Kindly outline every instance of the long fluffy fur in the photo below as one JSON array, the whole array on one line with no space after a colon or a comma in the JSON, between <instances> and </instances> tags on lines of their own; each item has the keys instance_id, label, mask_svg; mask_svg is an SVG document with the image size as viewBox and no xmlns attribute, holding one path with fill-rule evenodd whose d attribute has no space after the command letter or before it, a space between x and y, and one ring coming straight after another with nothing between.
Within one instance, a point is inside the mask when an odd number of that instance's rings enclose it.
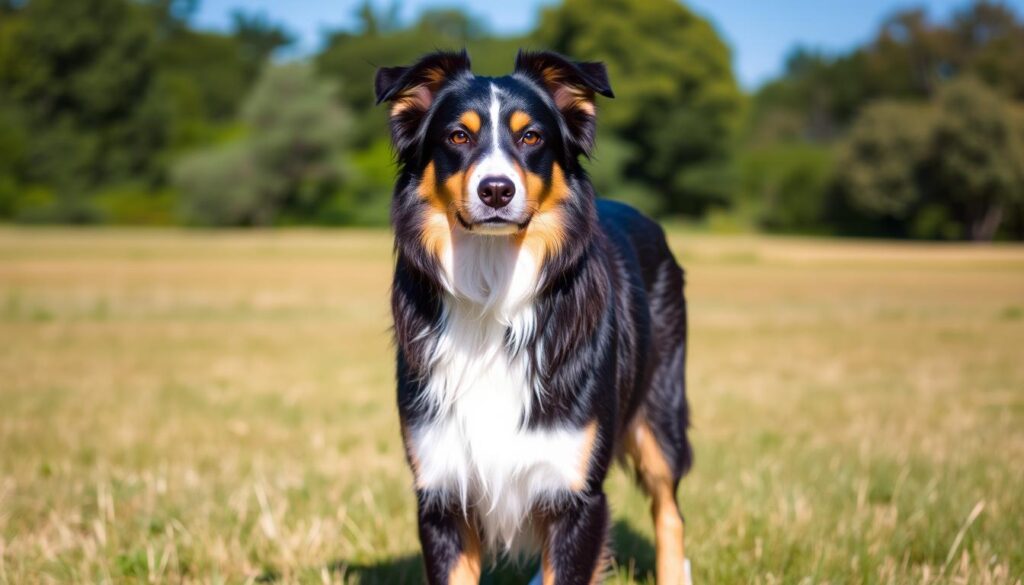
<instances>
[{"instance_id":1,"label":"long fluffy fur","mask_svg":"<svg viewBox=\"0 0 1024 585\"><path fill-rule=\"evenodd\" d=\"M392 102L392 129L401 167L392 206L396 259L392 296L397 361L398 403L409 461L414 473L420 509L420 529L430 582L445 582L454 558L467 547L453 517L469 523L493 554L546 546L558 573L578 576L596 571L607 542L608 514L602 484L614 455L622 451L639 424L653 434L656 455L669 470L672 491L693 458L686 434L689 416L684 381L686 329L683 277L658 226L627 206L597 200L579 160L594 145L594 94L611 95L603 65L573 64L554 54L521 54L514 75L495 79L473 77L464 53L428 56L411 68L387 68L377 75L378 98ZM521 193L533 218L515 233L483 236L459 214L479 207L469 186L452 190L482 160L495 156L507 157L495 168L522 169L516 185L545 191ZM469 109L483 120L479 155L444 144L449 122ZM535 150L510 151L512 136L499 118L514 109L543 128L546 144ZM554 546L553 537L571 533L577 544L568 549Z\"/></svg>"}]
</instances>

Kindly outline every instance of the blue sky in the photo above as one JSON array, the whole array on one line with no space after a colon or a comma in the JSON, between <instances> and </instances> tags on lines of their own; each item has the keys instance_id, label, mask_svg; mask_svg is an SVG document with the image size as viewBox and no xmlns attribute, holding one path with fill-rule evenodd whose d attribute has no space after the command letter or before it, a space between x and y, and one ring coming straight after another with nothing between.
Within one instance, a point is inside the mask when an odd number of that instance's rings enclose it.
<instances>
[{"instance_id":1,"label":"blue sky","mask_svg":"<svg viewBox=\"0 0 1024 585\"><path fill-rule=\"evenodd\" d=\"M690 0L685 3L711 20L733 49L733 57L737 76L745 88L752 89L780 72L786 56L794 46L802 45L831 52L843 51L870 38L883 18L899 8L911 4L926 7L934 16L945 16L967 3L963 0ZM323 31L352 26L354 13L361 0L202 0L195 22L200 26L220 30L229 25L231 12L237 8L264 13L273 20L283 23L300 38L298 49L301 53L312 52L320 46ZM503 33L517 33L529 30L535 23L540 7L552 4L551 0L405 0L400 3L402 17L409 22L426 8L458 6L483 19L493 30ZM1018 13L1024 13L1024 0L1009 0ZM373 3L381 7L391 6L391 0L377 0Z\"/></svg>"}]
</instances>

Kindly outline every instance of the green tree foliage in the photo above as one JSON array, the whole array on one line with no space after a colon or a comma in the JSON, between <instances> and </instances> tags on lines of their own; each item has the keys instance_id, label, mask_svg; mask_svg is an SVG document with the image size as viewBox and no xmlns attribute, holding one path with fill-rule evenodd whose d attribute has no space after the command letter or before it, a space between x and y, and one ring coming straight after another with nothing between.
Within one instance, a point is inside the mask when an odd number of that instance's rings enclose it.
<instances>
[{"instance_id":1,"label":"green tree foliage","mask_svg":"<svg viewBox=\"0 0 1024 585\"><path fill-rule=\"evenodd\" d=\"M606 62L617 98L601 102L603 130L635 148L623 167L624 174L659 195L665 212L701 214L710 206L727 200L720 181L714 180L726 164L743 99L733 76L730 52L710 23L674 0L569 0L544 11L534 40L537 44L583 60L598 60Z\"/></svg>"},{"instance_id":2,"label":"green tree foliage","mask_svg":"<svg viewBox=\"0 0 1024 585\"><path fill-rule=\"evenodd\" d=\"M156 29L139 6L127 0L83 0L69 3L58 0L34 0L17 12L3 28L4 47L0 56L0 94L16 112L24 134L29 136L22 171L24 181L51 184L62 196L60 212L69 220L84 211L77 196L105 182L139 178L150 181L159 176L159 153L168 143L167 102L158 90L156 71Z\"/></svg>"},{"instance_id":3,"label":"green tree foliage","mask_svg":"<svg viewBox=\"0 0 1024 585\"><path fill-rule=\"evenodd\" d=\"M522 45L523 39L491 36L479 21L458 10L446 9L425 11L415 23L404 28L394 12L377 13L366 1L358 10L359 24L354 31L336 31L329 36L325 49L316 59L319 72L340 82L342 99L357 115L357 123L354 129L353 143L356 148L372 148L373 144L387 136L387 118L376 108L372 82L377 67L412 63L427 52L439 49L469 49L474 71L480 74L506 74L511 69L517 48Z\"/></svg>"},{"instance_id":4,"label":"green tree foliage","mask_svg":"<svg viewBox=\"0 0 1024 585\"><path fill-rule=\"evenodd\" d=\"M882 101L868 108L859 118L842 146L838 177L848 204L855 210L902 227L903 235L946 238L967 237L977 240L992 240L1005 218L1019 215L1024 204L1024 117L1017 106L980 82L967 78L940 86L934 100L925 106Z\"/></svg>"},{"instance_id":5,"label":"green tree foliage","mask_svg":"<svg viewBox=\"0 0 1024 585\"><path fill-rule=\"evenodd\" d=\"M885 21L872 41L848 54L830 56L798 49L791 55L784 76L766 85L755 95L738 160L749 158L748 150L783 148L797 143L827 150L839 142L835 181L826 181L820 190L805 192L805 206L825 210L815 223L843 231L908 237L992 239L1000 226L1020 224L1014 170L1024 167L1016 142L1016 102L1024 98L1024 24L1007 5L983 0L966 5L946 21L934 21L923 8L898 12ZM741 166L741 174L763 170ZM755 178L743 176L740 184L755 182Z\"/></svg>"},{"instance_id":6,"label":"green tree foliage","mask_svg":"<svg viewBox=\"0 0 1024 585\"><path fill-rule=\"evenodd\" d=\"M1019 214L1024 204L1024 116L1019 108L983 84L967 79L950 84L939 92L936 105L938 112L932 138L931 150L926 165L930 180L928 187L933 197L943 202L960 221L966 234L973 240L992 240L1005 217L1010 214Z\"/></svg>"},{"instance_id":7,"label":"green tree foliage","mask_svg":"<svg viewBox=\"0 0 1024 585\"><path fill-rule=\"evenodd\" d=\"M175 180L182 192L184 214L193 223L216 225L267 225L277 223L315 220L322 209L328 206L340 187L344 174L343 156L349 121L348 115L338 102L334 85L316 78L311 67L302 63L268 68L243 107L241 118L247 130L246 138L238 142L197 152L183 159L175 170Z\"/></svg>"},{"instance_id":8,"label":"green tree foliage","mask_svg":"<svg viewBox=\"0 0 1024 585\"><path fill-rule=\"evenodd\" d=\"M285 32L260 18L237 15L232 35L192 31L186 20L196 7L196 0L29 0L4 4L0 28L0 217L39 221L92 221L110 219L108 209L136 209L149 205L166 209L167 194L163 189L170 160L184 150L216 138L218 127L233 124L238 107L270 52L290 40ZM130 217L155 217L133 212Z\"/></svg>"},{"instance_id":9,"label":"green tree foliage","mask_svg":"<svg viewBox=\"0 0 1024 585\"><path fill-rule=\"evenodd\" d=\"M357 26L326 35L324 50L297 66L266 67L273 54L293 41L288 32L258 13L236 12L229 33L198 30L189 22L200 0L0 0L0 220L168 223L181 216L198 225L258 225L287 223L380 224L386 221L395 168L389 147L385 112L374 104L372 81L376 67L408 63L434 49L469 49L478 75L506 75L519 48L541 48L607 64L618 99L601 100L598 149L586 166L599 192L659 215L713 216L716 221L777 231L846 233L927 238L1024 238L1024 121L1024 23L1007 4L991 0L968 1L947 19L936 19L923 9L903 10L886 19L868 43L840 55L795 49L782 75L746 99L733 80L729 50L712 26L677 0L564 0L543 10L536 30L519 37L493 35L481 21L456 8L426 10L410 23L400 19L397 3L382 12L365 0L357 9Z\"/></svg>"},{"instance_id":10,"label":"green tree foliage","mask_svg":"<svg viewBox=\"0 0 1024 585\"><path fill-rule=\"evenodd\" d=\"M824 196L830 189L834 164L832 150L801 143L786 143L747 149L737 156L739 183L735 210L759 227L770 231L819 233L828 230L821 220L826 215L828 202Z\"/></svg>"},{"instance_id":11,"label":"green tree foliage","mask_svg":"<svg viewBox=\"0 0 1024 585\"><path fill-rule=\"evenodd\" d=\"M922 203L921 165L929 150L933 128L932 109L927 106L903 102L881 101L868 106L858 119L842 146L838 168L840 181L848 194L851 206L865 214L903 221L909 221Z\"/></svg>"},{"instance_id":12,"label":"green tree foliage","mask_svg":"<svg viewBox=\"0 0 1024 585\"><path fill-rule=\"evenodd\" d=\"M947 22L934 22L922 8L898 12L885 21L872 41L848 54L833 57L798 48L788 59L785 74L761 89L755 98L756 125L767 122L772 127L782 111L798 117L801 121L797 135L813 141L826 142L838 138L854 119L864 104L879 99L928 100L948 80L961 76L975 77L1017 99L1024 99L1024 26L1011 9L1002 4L983 0L966 5Z\"/></svg>"}]
</instances>

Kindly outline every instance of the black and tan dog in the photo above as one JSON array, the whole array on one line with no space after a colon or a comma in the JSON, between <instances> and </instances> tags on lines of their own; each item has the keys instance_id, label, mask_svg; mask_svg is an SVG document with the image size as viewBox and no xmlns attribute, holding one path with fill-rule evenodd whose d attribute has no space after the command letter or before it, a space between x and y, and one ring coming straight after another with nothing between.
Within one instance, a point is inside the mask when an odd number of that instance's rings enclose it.
<instances>
[{"instance_id":1,"label":"black and tan dog","mask_svg":"<svg viewBox=\"0 0 1024 585\"><path fill-rule=\"evenodd\" d=\"M512 75L496 78L474 76L466 52L430 54L411 67L380 68L375 83L377 102L389 102L393 143L401 167L391 208L397 259L392 294L397 357L398 402L405 445L417 492L419 531L429 583L476 583L483 558L540 551L543 583L582 584L601 580L608 554L609 508L602 485L615 455L631 457L640 483L651 498L656 535L657 579L660 585L685 583L683 523L675 497L678 482L691 464L685 379L686 316L682 274L658 225L625 205L597 200L578 159L589 154L595 138L595 95L613 96L603 64L571 62L553 53L519 53Z\"/></svg>"}]
</instances>

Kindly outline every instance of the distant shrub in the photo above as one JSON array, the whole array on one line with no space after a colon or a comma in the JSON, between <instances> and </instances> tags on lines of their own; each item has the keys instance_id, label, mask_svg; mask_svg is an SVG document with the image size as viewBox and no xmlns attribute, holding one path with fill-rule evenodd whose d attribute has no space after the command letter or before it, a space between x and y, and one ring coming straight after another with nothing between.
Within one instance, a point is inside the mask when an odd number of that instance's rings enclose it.
<instances>
[{"instance_id":1,"label":"distant shrub","mask_svg":"<svg viewBox=\"0 0 1024 585\"><path fill-rule=\"evenodd\" d=\"M645 183L630 179L625 167L636 155L636 147L608 133L598 137L596 151L590 159L583 162L598 196L627 203L649 215L658 215L665 209L664 193L656 193Z\"/></svg>"},{"instance_id":2,"label":"distant shrub","mask_svg":"<svg viewBox=\"0 0 1024 585\"><path fill-rule=\"evenodd\" d=\"M319 223L333 225L383 226L388 224L391 198L396 172L396 168L389 141L385 139L379 139L368 148L356 151L350 156L348 168L349 172L343 185L325 204L317 219Z\"/></svg>"},{"instance_id":3,"label":"distant shrub","mask_svg":"<svg viewBox=\"0 0 1024 585\"><path fill-rule=\"evenodd\" d=\"M168 189L156 191L144 186L134 185L124 185L104 190L92 198L93 205L104 223L123 225L171 225L177 222L177 193Z\"/></svg>"},{"instance_id":4,"label":"distant shrub","mask_svg":"<svg viewBox=\"0 0 1024 585\"><path fill-rule=\"evenodd\" d=\"M243 107L241 120L249 132L237 142L193 153L181 160L174 170L173 179L182 194L182 213L189 222L204 225L260 225L315 221L329 205L334 194L338 192L347 173L343 158L349 121L346 111L337 103L333 84L315 77L312 68L304 63L268 68Z\"/></svg>"},{"instance_id":5,"label":"distant shrub","mask_svg":"<svg viewBox=\"0 0 1024 585\"><path fill-rule=\"evenodd\" d=\"M828 229L822 221L833 174L833 155L829 149L807 144L792 143L767 146L745 151L738 158L739 187L734 209L739 215L748 217L759 227L774 231L819 232Z\"/></svg>"},{"instance_id":6,"label":"distant shrub","mask_svg":"<svg viewBox=\"0 0 1024 585\"><path fill-rule=\"evenodd\" d=\"M1002 224L1024 210L1024 114L1018 106L984 84L969 78L961 78L945 84L928 105L914 105L885 101L875 103L864 110L841 146L837 179L850 209L878 223L889 222L898 226L897 235L925 238L990 240L996 237Z\"/></svg>"},{"instance_id":7,"label":"distant shrub","mask_svg":"<svg viewBox=\"0 0 1024 585\"><path fill-rule=\"evenodd\" d=\"M920 204L924 195L921 186L921 164L928 151L933 125L933 112L929 107L915 104L881 101L869 106L862 112L840 149L838 171L838 178L852 207L867 215L904 221L909 220Z\"/></svg>"}]
</instances>

